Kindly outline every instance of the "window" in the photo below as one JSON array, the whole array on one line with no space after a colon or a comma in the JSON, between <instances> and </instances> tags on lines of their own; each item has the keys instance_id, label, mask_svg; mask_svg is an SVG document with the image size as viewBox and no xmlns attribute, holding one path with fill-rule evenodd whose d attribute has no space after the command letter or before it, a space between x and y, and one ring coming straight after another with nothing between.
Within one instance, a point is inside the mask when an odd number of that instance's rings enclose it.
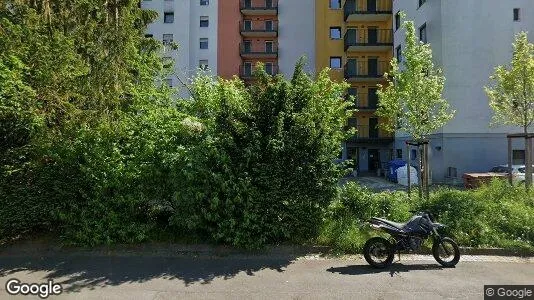
<instances>
[{"instance_id":1,"label":"window","mask_svg":"<svg viewBox=\"0 0 534 300\"><path fill-rule=\"evenodd\" d=\"M335 69L341 69L341 57L330 57L330 68Z\"/></svg>"},{"instance_id":2,"label":"window","mask_svg":"<svg viewBox=\"0 0 534 300\"><path fill-rule=\"evenodd\" d=\"M274 47L273 47L274 45L272 41L266 41L265 44L265 49L266 53L273 53L274 51Z\"/></svg>"},{"instance_id":3,"label":"window","mask_svg":"<svg viewBox=\"0 0 534 300\"><path fill-rule=\"evenodd\" d=\"M341 0L330 0L330 9L340 9L341 7Z\"/></svg>"},{"instance_id":4,"label":"window","mask_svg":"<svg viewBox=\"0 0 534 300\"><path fill-rule=\"evenodd\" d=\"M208 49L208 38L200 38L200 49Z\"/></svg>"},{"instance_id":5,"label":"window","mask_svg":"<svg viewBox=\"0 0 534 300\"><path fill-rule=\"evenodd\" d=\"M208 69L209 65L208 67L208 60L199 60L199 68L204 70Z\"/></svg>"},{"instance_id":6,"label":"window","mask_svg":"<svg viewBox=\"0 0 534 300\"><path fill-rule=\"evenodd\" d=\"M173 42L173 34L163 34L163 42L165 45L169 44Z\"/></svg>"},{"instance_id":7,"label":"window","mask_svg":"<svg viewBox=\"0 0 534 300\"><path fill-rule=\"evenodd\" d=\"M395 15L395 30L398 30L401 26L401 19L400 12L397 12Z\"/></svg>"},{"instance_id":8,"label":"window","mask_svg":"<svg viewBox=\"0 0 534 300\"><path fill-rule=\"evenodd\" d=\"M252 50L252 42L249 40L245 40L243 43L243 49L244 53L250 53Z\"/></svg>"},{"instance_id":9,"label":"window","mask_svg":"<svg viewBox=\"0 0 534 300\"><path fill-rule=\"evenodd\" d=\"M173 85L172 79L170 78L168 78L164 80L164 82L168 87L172 87Z\"/></svg>"},{"instance_id":10,"label":"window","mask_svg":"<svg viewBox=\"0 0 534 300\"><path fill-rule=\"evenodd\" d=\"M520 21L520 9L518 8L514 8L513 11L513 20L516 21Z\"/></svg>"},{"instance_id":11,"label":"window","mask_svg":"<svg viewBox=\"0 0 534 300\"><path fill-rule=\"evenodd\" d=\"M330 38L333 39L341 39L341 27L330 27Z\"/></svg>"},{"instance_id":12,"label":"window","mask_svg":"<svg viewBox=\"0 0 534 300\"><path fill-rule=\"evenodd\" d=\"M421 7L426 1L427 0L418 0L418 7Z\"/></svg>"},{"instance_id":13,"label":"window","mask_svg":"<svg viewBox=\"0 0 534 300\"><path fill-rule=\"evenodd\" d=\"M250 20L244 20L244 30L247 31L251 31L252 29L252 21Z\"/></svg>"},{"instance_id":14,"label":"window","mask_svg":"<svg viewBox=\"0 0 534 300\"><path fill-rule=\"evenodd\" d=\"M209 0L200 0L200 5L203 6L209 5Z\"/></svg>"},{"instance_id":15,"label":"window","mask_svg":"<svg viewBox=\"0 0 534 300\"><path fill-rule=\"evenodd\" d=\"M165 12L164 15L164 23L173 23L174 21L174 12Z\"/></svg>"},{"instance_id":16,"label":"window","mask_svg":"<svg viewBox=\"0 0 534 300\"><path fill-rule=\"evenodd\" d=\"M252 63L248 62L245 62L244 65L244 75L247 76L251 76L252 74Z\"/></svg>"},{"instance_id":17,"label":"window","mask_svg":"<svg viewBox=\"0 0 534 300\"><path fill-rule=\"evenodd\" d=\"M447 177L450 178L457 178L457 168L453 167L448 167L447 172Z\"/></svg>"},{"instance_id":18,"label":"window","mask_svg":"<svg viewBox=\"0 0 534 300\"><path fill-rule=\"evenodd\" d=\"M426 27L426 23L422 25L419 29L420 41L424 42L422 43L427 43L427 38Z\"/></svg>"},{"instance_id":19,"label":"window","mask_svg":"<svg viewBox=\"0 0 534 300\"><path fill-rule=\"evenodd\" d=\"M201 16L200 19L200 27L208 27L209 25L209 17L207 16Z\"/></svg>"},{"instance_id":20,"label":"window","mask_svg":"<svg viewBox=\"0 0 534 300\"><path fill-rule=\"evenodd\" d=\"M400 44L397 48L396 46L396 54L397 62L401 62L402 60L402 47Z\"/></svg>"},{"instance_id":21,"label":"window","mask_svg":"<svg viewBox=\"0 0 534 300\"><path fill-rule=\"evenodd\" d=\"M266 20L265 23L265 30L268 31L273 31L274 27L273 26L273 21L271 20Z\"/></svg>"},{"instance_id":22,"label":"window","mask_svg":"<svg viewBox=\"0 0 534 300\"><path fill-rule=\"evenodd\" d=\"M274 72L273 63L269 62L268 61L265 65L265 69L267 74L272 75L274 75Z\"/></svg>"}]
</instances>

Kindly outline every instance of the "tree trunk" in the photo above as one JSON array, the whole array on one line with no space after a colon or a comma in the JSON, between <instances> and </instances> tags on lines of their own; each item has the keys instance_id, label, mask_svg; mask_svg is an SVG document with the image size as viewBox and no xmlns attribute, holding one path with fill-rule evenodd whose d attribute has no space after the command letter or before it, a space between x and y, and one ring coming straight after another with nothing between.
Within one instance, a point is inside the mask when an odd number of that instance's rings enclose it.
<instances>
[{"instance_id":1,"label":"tree trunk","mask_svg":"<svg viewBox=\"0 0 534 300\"><path fill-rule=\"evenodd\" d=\"M419 199L422 199L423 194L422 187L423 187L422 182L422 177L423 179L422 173L423 169L422 167L423 161L423 157L420 144L417 147L419 159L419 166L418 179L418 183Z\"/></svg>"},{"instance_id":2,"label":"tree trunk","mask_svg":"<svg viewBox=\"0 0 534 300\"><path fill-rule=\"evenodd\" d=\"M407 143L406 147L407 151L407 172L408 192L408 196L410 199L411 193L411 168L411 150L409 145Z\"/></svg>"},{"instance_id":3,"label":"tree trunk","mask_svg":"<svg viewBox=\"0 0 534 300\"><path fill-rule=\"evenodd\" d=\"M528 136L528 128L524 126L525 140L525 166L526 164L525 185L527 190L531 188L532 182L532 152L530 140Z\"/></svg>"},{"instance_id":4,"label":"tree trunk","mask_svg":"<svg viewBox=\"0 0 534 300\"><path fill-rule=\"evenodd\" d=\"M430 170L428 160L428 149L429 147L427 142L423 147L424 150L423 150L425 157L425 198L428 199L430 198L430 192L429 188L430 188L428 183L430 176Z\"/></svg>"}]
</instances>

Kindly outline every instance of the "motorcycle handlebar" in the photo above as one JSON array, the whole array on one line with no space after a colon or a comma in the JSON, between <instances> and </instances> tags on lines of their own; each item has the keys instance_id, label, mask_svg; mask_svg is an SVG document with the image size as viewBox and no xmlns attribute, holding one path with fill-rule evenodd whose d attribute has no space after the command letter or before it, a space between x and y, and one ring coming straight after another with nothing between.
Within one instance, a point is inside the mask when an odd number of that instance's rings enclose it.
<instances>
[{"instance_id":1,"label":"motorcycle handlebar","mask_svg":"<svg viewBox=\"0 0 534 300\"><path fill-rule=\"evenodd\" d=\"M434 214L429 211L420 211L410 210L410 213L417 214L428 215L430 218L433 223L434 221Z\"/></svg>"}]
</instances>

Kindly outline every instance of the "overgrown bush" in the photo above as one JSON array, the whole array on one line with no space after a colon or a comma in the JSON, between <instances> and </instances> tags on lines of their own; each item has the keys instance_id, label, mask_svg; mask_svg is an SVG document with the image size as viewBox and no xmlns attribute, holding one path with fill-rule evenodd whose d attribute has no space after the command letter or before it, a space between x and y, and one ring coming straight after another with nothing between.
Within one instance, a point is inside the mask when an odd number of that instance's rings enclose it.
<instances>
[{"instance_id":1,"label":"overgrown bush","mask_svg":"<svg viewBox=\"0 0 534 300\"><path fill-rule=\"evenodd\" d=\"M315 235L324 210L335 195L340 171L332 162L338 154L340 145L346 134L342 130L347 118L346 105L341 99L345 85L331 82L326 71L319 74L315 81L303 72L301 62L297 66L291 82L280 76L271 77L263 71L256 73L257 81L249 90L239 80L213 82L209 77L198 77L193 85L194 99L188 105L189 112L206 126L206 141L194 156L195 164L189 168L196 178L187 192L177 192L175 202L176 212L171 222L183 230L195 231L209 235L216 241L244 247L254 247L287 240L302 240Z\"/></svg>"},{"instance_id":2,"label":"overgrown bush","mask_svg":"<svg viewBox=\"0 0 534 300\"><path fill-rule=\"evenodd\" d=\"M461 246L482 247L498 247L534 251L534 223L530 216L534 215L534 191L527 192L521 187L511 187L504 181L495 181L476 190L469 190L463 191L445 188L432 192L429 200L421 201L414 195L411 201L404 192L390 192L375 193L354 183L350 183L341 188L339 199L332 203L318 238L318 243L334 246L338 251L353 252L359 252L370 235L381 235L380 231L369 231L364 222L373 216L382 217L398 222L406 222L411 215L410 210L432 212L440 223L447 225L443 233L454 238Z\"/></svg>"},{"instance_id":3,"label":"overgrown bush","mask_svg":"<svg viewBox=\"0 0 534 300\"><path fill-rule=\"evenodd\" d=\"M343 96L347 85L330 81L326 70L313 79L302 71L302 64L298 65L291 81L259 71L252 87L247 87L239 80L216 80L208 76L199 76L192 85L192 99L173 100L173 90L160 84L173 66L164 65L159 56L161 45L153 39L143 37L146 26L156 15L138 8L136 1L124 1L110 8L108 1L75 1L66 6L64 1L51 0L48 8L30 2L10 1L0 3L0 126L1 139L0 210L0 239L16 236L34 230L50 229L68 244L87 245L138 242L162 237L199 235L213 241L251 248L274 242L305 239L315 235L324 211L336 194L340 170L333 163L347 134L343 130L348 114Z\"/></svg>"},{"instance_id":4,"label":"overgrown bush","mask_svg":"<svg viewBox=\"0 0 534 300\"><path fill-rule=\"evenodd\" d=\"M386 192L376 193L351 181L341 188L338 199L332 202L327 213L323 226L318 238L319 243L333 246L338 250L352 253L361 251L366 240L377 232L372 232L365 223L372 217L380 217L399 222L403 222L411 216L410 211L415 204L410 202L406 193L402 192Z\"/></svg>"}]
</instances>

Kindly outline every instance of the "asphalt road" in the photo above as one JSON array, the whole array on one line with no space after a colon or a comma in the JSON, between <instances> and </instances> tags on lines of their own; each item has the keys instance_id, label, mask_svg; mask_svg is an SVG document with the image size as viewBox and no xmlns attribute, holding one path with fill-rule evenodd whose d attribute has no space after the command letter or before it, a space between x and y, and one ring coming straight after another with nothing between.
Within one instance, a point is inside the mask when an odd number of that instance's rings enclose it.
<instances>
[{"instance_id":1,"label":"asphalt road","mask_svg":"<svg viewBox=\"0 0 534 300\"><path fill-rule=\"evenodd\" d=\"M165 256L130 253L126 255L109 254L63 253L56 254L45 253L45 256L21 253L0 254L0 299L39 299L31 296L14 297L7 294L5 283L13 277L27 283L53 281L62 285L63 293L48 299L452 299L483 299L483 285L488 284L534 284L534 259L464 256L455 269L443 269L428 256L405 256L387 270L373 270L360 257L325 258L318 256L297 257L290 255L270 255L252 256L234 255L223 257L184 255Z\"/></svg>"}]
</instances>

